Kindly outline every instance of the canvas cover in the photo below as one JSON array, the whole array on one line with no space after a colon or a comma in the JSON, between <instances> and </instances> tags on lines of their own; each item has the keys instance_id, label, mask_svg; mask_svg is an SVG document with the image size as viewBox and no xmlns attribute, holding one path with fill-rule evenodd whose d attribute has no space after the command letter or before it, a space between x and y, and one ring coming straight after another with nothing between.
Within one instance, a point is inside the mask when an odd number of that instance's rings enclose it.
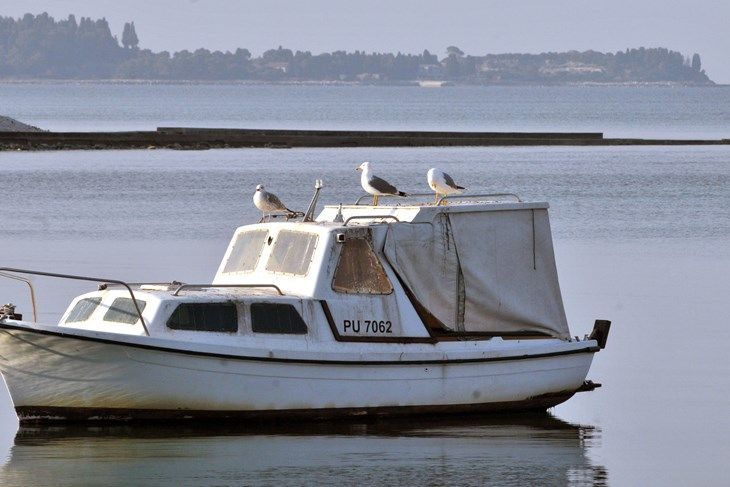
<instances>
[{"instance_id":1,"label":"canvas cover","mask_svg":"<svg viewBox=\"0 0 730 487\"><path fill-rule=\"evenodd\" d=\"M449 330L459 332L490 332L494 333L539 332L562 338L568 337L569 333L559 286L547 210L541 208L491 211L441 212L429 223L396 223L389 226L384 247L386 257L415 300Z\"/></svg>"}]
</instances>

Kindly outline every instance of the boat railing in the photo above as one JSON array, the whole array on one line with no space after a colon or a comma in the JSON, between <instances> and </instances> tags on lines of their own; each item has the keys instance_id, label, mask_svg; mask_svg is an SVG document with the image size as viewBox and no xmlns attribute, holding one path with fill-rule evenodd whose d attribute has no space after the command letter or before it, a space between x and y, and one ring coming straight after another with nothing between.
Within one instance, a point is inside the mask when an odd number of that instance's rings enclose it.
<instances>
[{"instance_id":1,"label":"boat railing","mask_svg":"<svg viewBox=\"0 0 730 487\"><path fill-rule=\"evenodd\" d=\"M343 226L347 226L348 223L353 220L368 219L366 220L383 219L389 219L394 220L397 222L401 222L396 216L392 215L355 215L349 217L344 221Z\"/></svg>"},{"instance_id":2,"label":"boat railing","mask_svg":"<svg viewBox=\"0 0 730 487\"><path fill-rule=\"evenodd\" d=\"M142 326L146 335L150 335L137 300L130 284L120 280L68 274L56 273L14 268L0 267L0 276L22 281L27 283L30 289L32 307L34 322L37 322L37 313L35 291L30 280L14 275L16 274L35 275L39 276L73 280L77 280L107 284L115 284L125 287L129 293ZM7 274L12 272L12 276Z\"/></svg>"},{"instance_id":3,"label":"boat railing","mask_svg":"<svg viewBox=\"0 0 730 487\"><path fill-rule=\"evenodd\" d=\"M23 282L27 284L29 288L33 317L33 321L37 323L37 310L35 290L33 285L30 279L15 275L4 272L0 272L0 277L4 277L6 278Z\"/></svg>"},{"instance_id":4,"label":"boat railing","mask_svg":"<svg viewBox=\"0 0 730 487\"><path fill-rule=\"evenodd\" d=\"M396 199L402 200L410 198L427 197L434 198L434 193L410 193L406 196L390 195L380 195L379 198L384 199L393 199L398 198ZM360 197L356 200L355 205L361 205L364 200L372 199L374 196L367 194L369 195L364 195Z\"/></svg>"},{"instance_id":5,"label":"boat railing","mask_svg":"<svg viewBox=\"0 0 730 487\"><path fill-rule=\"evenodd\" d=\"M255 283L237 284L214 284L210 283L204 284L190 284L177 281L172 281L170 282L146 282L128 283L130 286L137 287L145 291L144 286L156 286L165 287L169 290L174 289L171 295L178 296L181 291L192 289L223 288L271 288L277 291L278 294L283 296L284 294L278 286L273 284L259 284ZM112 285L118 285L115 283L107 283L99 286Z\"/></svg>"},{"instance_id":6,"label":"boat railing","mask_svg":"<svg viewBox=\"0 0 730 487\"><path fill-rule=\"evenodd\" d=\"M473 199L477 200L483 198L502 198L507 197L514 198L518 203L523 201L520 196L514 193L488 193L486 194L460 195L456 195L442 196L438 199L436 205L440 205L443 201L456 199L460 200Z\"/></svg>"},{"instance_id":7,"label":"boat railing","mask_svg":"<svg viewBox=\"0 0 730 487\"><path fill-rule=\"evenodd\" d=\"M142 281L144 282L126 282L130 286L139 286L150 285L167 286L171 286L185 284L179 281L154 282ZM115 282L109 282L106 284L113 285L120 285Z\"/></svg>"},{"instance_id":8,"label":"boat railing","mask_svg":"<svg viewBox=\"0 0 730 487\"><path fill-rule=\"evenodd\" d=\"M440 196L433 205L437 206L447 200L453 200L457 199L461 200L487 198L506 198L504 197L514 198L518 203L523 201L520 196L514 193L487 193L485 194L470 194L460 195ZM381 199L396 199L400 200L412 198L434 197L435 193L413 193L405 197L394 195L382 195L378 197ZM363 195L356 200L355 205L361 205L363 201L373 198L371 195Z\"/></svg>"},{"instance_id":9,"label":"boat railing","mask_svg":"<svg viewBox=\"0 0 730 487\"><path fill-rule=\"evenodd\" d=\"M284 294L278 286L274 284L263 284L252 283L248 284L182 284L178 286L172 294L174 296L178 296L181 291L189 289L197 289L220 288L271 288L277 291L279 295L283 296Z\"/></svg>"}]
</instances>

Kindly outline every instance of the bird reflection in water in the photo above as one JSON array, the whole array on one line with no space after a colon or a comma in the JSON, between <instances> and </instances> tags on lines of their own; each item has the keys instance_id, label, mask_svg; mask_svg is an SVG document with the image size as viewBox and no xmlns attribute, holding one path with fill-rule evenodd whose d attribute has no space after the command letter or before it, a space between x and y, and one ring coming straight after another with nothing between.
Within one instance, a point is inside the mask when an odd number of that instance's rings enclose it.
<instances>
[{"instance_id":1,"label":"bird reflection in water","mask_svg":"<svg viewBox=\"0 0 730 487\"><path fill-rule=\"evenodd\" d=\"M38 484L63 486L91 484L96 485L294 485L336 483L343 485L383 484L396 485L606 485L608 480L606 468L591 463L588 452L600 442L600 430L594 427L570 424L545 413L435 418L428 417L326 422L275 422L199 424L136 424L112 426L87 426L83 425L23 427L19 429L0 476L0 484L6 486Z\"/></svg>"}]
</instances>

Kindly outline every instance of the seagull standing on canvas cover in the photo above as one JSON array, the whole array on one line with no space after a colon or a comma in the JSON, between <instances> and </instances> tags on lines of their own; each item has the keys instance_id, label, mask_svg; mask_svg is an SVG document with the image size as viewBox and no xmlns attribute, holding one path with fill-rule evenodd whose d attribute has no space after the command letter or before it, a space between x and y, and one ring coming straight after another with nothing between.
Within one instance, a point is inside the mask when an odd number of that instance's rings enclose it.
<instances>
[{"instance_id":1,"label":"seagull standing on canvas cover","mask_svg":"<svg viewBox=\"0 0 730 487\"><path fill-rule=\"evenodd\" d=\"M365 161L355 170L362 171L361 178L361 185L364 190L373 196L373 206L377 206L379 196L384 195L395 195L403 197L408 196L408 194L399 190L394 186L383 179L374 175L370 166L370 162Z\"/></svg>"}]
</instances>

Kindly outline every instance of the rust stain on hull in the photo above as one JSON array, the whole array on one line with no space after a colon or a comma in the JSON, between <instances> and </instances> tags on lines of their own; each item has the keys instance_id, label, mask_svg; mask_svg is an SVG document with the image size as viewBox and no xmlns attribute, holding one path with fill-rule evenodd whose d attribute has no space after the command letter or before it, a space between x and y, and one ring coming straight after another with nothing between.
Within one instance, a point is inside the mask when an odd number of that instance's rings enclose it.
<instances>
[{"instance_id":1,"label":"rust stain on hull","mask_svg":"<svg viewBox=\"0 0 730 487\"><path fill-rule=\"evenodd\" d=\"M235 410L227 411L205 410L161 409L93 408L47 407L41 406L21 406L15 408L21 424L34 424L68 422L90 422L103 423L124 422L210 420L291 419L314 420L360 417L375 417L414 416L430 414L448 415L459 414L477 414L503 412L544 411L570 399L576 391L565 391L556 393L545 394L518 401L451 405L405 406L365 408L294 409L282 410Z\"/></svg>"}]
</instances>

